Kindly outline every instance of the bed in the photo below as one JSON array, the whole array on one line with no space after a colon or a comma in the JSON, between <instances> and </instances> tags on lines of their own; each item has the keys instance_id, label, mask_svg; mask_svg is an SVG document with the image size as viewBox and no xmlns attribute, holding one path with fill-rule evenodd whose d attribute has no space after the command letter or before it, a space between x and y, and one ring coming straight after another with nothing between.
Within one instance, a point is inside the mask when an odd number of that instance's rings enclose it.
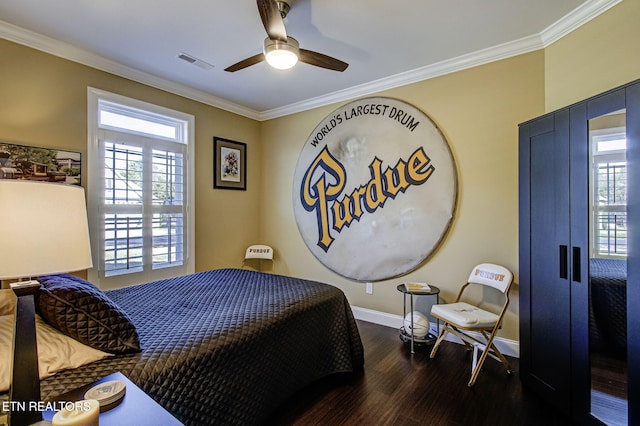
<instances>
[{"instance_id":1,"label":"bed","mask_svg":"<svg viewBox=\"0 0 640 426\"><path fill-rule=\"evenodd\" d=\"M590 330L591 346L594 351L608 353L614 355L624 356L626 351L627 333L627 321L626 286L627 282L626 271L626 260L602 258L590 258L590 286L591 290L590 299Z\"/></svg>"},{"instance_id":2,"label":"bed","mask_svg":"<svg viewBox=\"0 0 640 426\"><path fill-rule=\"evenodd\" d=\"M128 316L135 327L141 351L131 349L75 369L63 371L41 381L42 399L47 399L115 372L120 371L178 419L188 425L218 424L233 425L260 424L289 397L309 384L328 375L361 370L364 362L362 343L349 305L342 291L330 285L302 279L238 269L220 269L108 291L103 293Z\"/></svg>"}]
</instances>

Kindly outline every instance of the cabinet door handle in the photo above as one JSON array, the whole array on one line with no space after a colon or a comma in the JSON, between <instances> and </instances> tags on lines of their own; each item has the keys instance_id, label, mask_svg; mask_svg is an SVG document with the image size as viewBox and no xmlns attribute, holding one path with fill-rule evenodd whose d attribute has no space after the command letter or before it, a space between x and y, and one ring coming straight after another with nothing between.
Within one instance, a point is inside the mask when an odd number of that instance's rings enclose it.
<instances>
[{"instance_id":1,"label":"cabinet door handle","mask_svg":"<svg viewBox=\"0 0 640 426\"><path fill-rule=\"evenodd\" d=\"M573 281L577 282L581 282L581 266L580 251L580 247L575 247L575 245L572 249L572 258L573 272L572 270Z\"/></svg>"},{"instance_id":2,"label":"cabinet door handle","mask_svg":"<svg viewBox=\"0 0 640 426\"><path fill-rule=\"evenodd\" d=\"M560 245L559 248L559 256L560 274L560 278L563 279L567 279L568 277L568 247L565 245Z\"/></svg>"}]
</instances>

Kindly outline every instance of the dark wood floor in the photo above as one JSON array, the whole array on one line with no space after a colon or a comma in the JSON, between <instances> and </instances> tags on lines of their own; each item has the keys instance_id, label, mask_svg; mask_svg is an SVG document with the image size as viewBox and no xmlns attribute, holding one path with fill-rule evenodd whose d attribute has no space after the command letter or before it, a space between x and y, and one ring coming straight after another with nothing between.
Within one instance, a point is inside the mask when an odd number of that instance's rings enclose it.
<instances>
[{"instance_id":1,"label":"dark wood floor","mask_svg":"<svg viewBox=\"0 0 640 426\"><path fill-rule=\"evenodd\" d=\"M355 375L338 375L315 384L289 400L269 421L270 425L511 425L568 425L568 421L559 415L555 410L522 387L518 374L518 359L509 359L516 372L509 376L500 363L491 359L487 360L475 386L471 389L467 385L470 373L470 355L462 345L448 342L443 343L435 359L430 359L427 350L421 350L411 356L408 346L401 342L397 330L362 321L357 321L365 350L365 370Z\"/></svg>"}]
</instances>

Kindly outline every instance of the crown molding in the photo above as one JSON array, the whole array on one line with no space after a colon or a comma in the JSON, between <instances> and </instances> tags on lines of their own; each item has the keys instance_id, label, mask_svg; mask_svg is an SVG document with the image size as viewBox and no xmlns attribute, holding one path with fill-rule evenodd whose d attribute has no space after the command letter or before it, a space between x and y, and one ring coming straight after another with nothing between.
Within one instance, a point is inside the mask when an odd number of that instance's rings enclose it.
<instances>
[{"instance_id":1,"label":"crown molding","mask_svg":"<svg viewBox=\"0 0 640 426\"><path fill-rule=\"evenodd\" d=\"M257 111L219 97L153 75L118 63L82 49L22 28L0 20L0 37L38 50L172 93L243 116L259 121L264 121L360 97L463 70L537 50L545 48L616 5L623 0L589 0L545 29L541 33L412 70L281 107L263 111Z\"/></svg>"},{"instance_id":2,"label":"crown molding","mask_svg":"<svg viewBox=\"0 0 640 426\"><path fill-rule=\"evenodd\" d=\"M16 43L94 68L181 96L256 120L258 120L258 111L240 105L227 100L181 84L126 66L93 53L74 46L0 20L0 37Z\"/></svg>"},{"instance_id":3,"label":"crown molding","mask_svg":"<svg viewBox=\"0 0 640 426\"><path fill-rule=\"evenodd\" d=\"M350 88L278 108L259 112L259 121L268 120L339 102L373 94L381 91L433 78L496 61L545 48L608 10L624 0L590 0L583 4L548 27L540 33L457 57Z\"/></svg>"},{"instance_id":4,"label":"crown molding","mask_svg":"<svg viewBox=\"0 0 640 426\"><path fill-rule=\"evenodd\" d=\"M537 50L544 47L540 35L534 35L496 46L495 46L419 68L328 94L282 107L265 111L259 113L259 120L268 120L315 108L364 96L405 85L418 82L511 57Z\"/></svg>"},{"instance_id":5,"label":"crown molding","mask_svg":"<svg viewBox=\"0 0 640 426\"><path fill-rule=\"evenodd\" d=\"M547 47L593 19L623 1L624 0L591 0L581 5L570 13L566 15L544 30L540 33L544 46Z\"/></svg>"}]
</instances>

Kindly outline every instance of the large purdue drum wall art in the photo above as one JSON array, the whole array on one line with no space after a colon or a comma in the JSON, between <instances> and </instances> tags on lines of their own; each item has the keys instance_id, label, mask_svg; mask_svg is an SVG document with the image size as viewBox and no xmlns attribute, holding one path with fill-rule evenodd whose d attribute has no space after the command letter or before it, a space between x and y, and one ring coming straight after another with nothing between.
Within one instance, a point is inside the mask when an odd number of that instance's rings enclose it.
<instances>
[{"instance_id":1,"label":"large purdue drum wall art","mask_svg":"<svg viewBox=\"0 0 640 426\"><path fill-rule=\"evenodd\" d=\"M402 275L416 268L436 250L447 232L455 214L457 195L457 173L449 145L443 135L427 115L413 106L397 99L382 97L370 97L349 103L332 112L315 128L306 141L297 163L293 183L293 208L298 228L308 248L321 263L338 274L357 281L377 281Z\"/></svg>"}]
</instances>

